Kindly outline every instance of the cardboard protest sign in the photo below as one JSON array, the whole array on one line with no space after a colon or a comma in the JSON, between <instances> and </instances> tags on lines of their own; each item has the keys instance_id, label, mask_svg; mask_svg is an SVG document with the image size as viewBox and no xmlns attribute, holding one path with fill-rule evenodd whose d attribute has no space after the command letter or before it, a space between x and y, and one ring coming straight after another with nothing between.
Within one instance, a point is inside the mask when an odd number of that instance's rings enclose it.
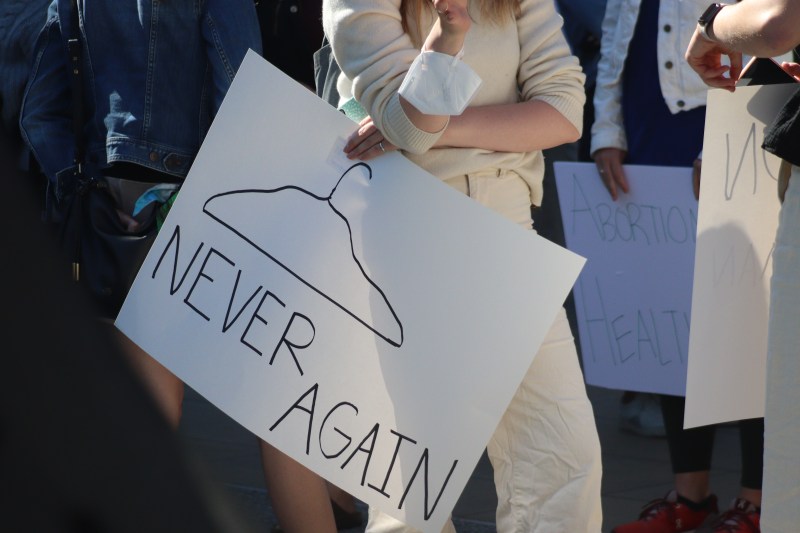
<instances>
[{"instance_id":1,"label":"cardboard protest sign","mask_svg":"<svg viewBox=\"0 0 800 533\"><path fill-rule=\"evenodd\" d=\"M355 124L251 52L245 59L169 216L141 270L116 323L120 329L183 380L252 432L359 498L424 531L440 531L584 261L457 193L395 152L365 164L345 159L340 150Z\"/></svg>"},{"instance_id":2,"label":"cardboard protest sign","mask_svg":"<svg viewBox=\"0 0 800 533\"><path fill-rule=\"evenodd\" d=\"M588 259L574 289L579 335L585 377L589 384L615 389L683 395L685 386L690 317L691 285L697 217L697 203L692 193L690 168L624 166L631 190L614 203L602 182L594 164L556 162L554 166L566 242L569 249Z\"/></svg>"},{"instance_id":3,"label":"cardboard protest sign","mask_svg":"<svg viewBox=\"0 0 800 533\"><path fill-rule=\"evenodd\" d=\"M779 160L761 149L765 129L797 85L741 86L733 93L722 90L709 90L705 128L697 246L695 264L685 426L692 427L727 421L763 416L771 258L779 207L776 190Z\"/></svg>"}]
</instances>

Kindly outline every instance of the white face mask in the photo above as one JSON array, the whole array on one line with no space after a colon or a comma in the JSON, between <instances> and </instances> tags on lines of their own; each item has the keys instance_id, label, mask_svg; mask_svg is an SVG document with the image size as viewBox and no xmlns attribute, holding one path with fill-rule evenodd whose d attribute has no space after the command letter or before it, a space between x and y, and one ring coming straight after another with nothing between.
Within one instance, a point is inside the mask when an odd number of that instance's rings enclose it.
<instances>
[{"instance_id":1,"label":"white face mask","mask_svg":"<svg viewBox=\"0 0 800 533\"><path fill-rule=\"evenodd\" d=\"M462 113L476 93L482 82L481 78L462 60L463 50L455 56L425 50L414 60L399 89L399 94L422 113L433 115L458 115Z\"/></svg>"}]
</instances>

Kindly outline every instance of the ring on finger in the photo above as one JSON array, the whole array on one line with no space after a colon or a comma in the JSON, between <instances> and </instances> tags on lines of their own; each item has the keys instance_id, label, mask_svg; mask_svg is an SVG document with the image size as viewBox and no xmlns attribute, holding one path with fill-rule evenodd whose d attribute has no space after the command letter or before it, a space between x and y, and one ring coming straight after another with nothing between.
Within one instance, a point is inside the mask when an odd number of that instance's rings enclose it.
<instances>
[{"instance_id":1,"label":"ring on finger","mask_svg":"<svg viewBox=\"0 0 800 533\"><path fill-rule=\"evenodd\" d=\"M380 141L378 144L378 146L382 152L386 153L386 150L384 146L383 141Z\"/></svg>"}]
</instances>

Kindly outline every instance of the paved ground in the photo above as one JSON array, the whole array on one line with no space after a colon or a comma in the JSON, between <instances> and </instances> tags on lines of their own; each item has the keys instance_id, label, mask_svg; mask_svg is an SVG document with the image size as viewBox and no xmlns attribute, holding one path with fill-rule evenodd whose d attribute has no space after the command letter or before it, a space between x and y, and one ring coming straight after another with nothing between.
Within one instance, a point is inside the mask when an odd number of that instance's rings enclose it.
<instances>
[{"instance_id":1,"label":"paved ground","mask_svg":"<svg viewBox=\"0 0 800 533\"><path fill-rule=\"evenodd\" d=\"M609 531L613 525L634 518L642 505L651 499L665 494L671 487L671 476L665 439L641 438L618 430L619 392L590 387L589 394L595 409L603 452L604 468L603 494L604 531ZM228 490L234 503L253 523L256 531L268 532L275 521L263 480L256 438L195 393L189 390L185 404L181 434L190 450L206 462L212 472ZM484 455L454 510L454 518L459 533L494 533L494 509L496 504L490 464ZM734 497L739 478L739 459L738 430L730 425L718 429L715 447L712 485L724 507Z\"/></svg>"}]
</instances>

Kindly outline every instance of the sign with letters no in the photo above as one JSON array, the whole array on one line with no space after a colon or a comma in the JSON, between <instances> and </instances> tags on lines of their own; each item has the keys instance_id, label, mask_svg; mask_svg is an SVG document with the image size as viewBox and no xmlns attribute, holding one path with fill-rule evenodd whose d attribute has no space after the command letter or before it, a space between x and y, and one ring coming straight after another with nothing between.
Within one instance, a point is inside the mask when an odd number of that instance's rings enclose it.
<instances>
[{"instance_id":1,"label":"sign with letters no","mask_svg":"<svg viewBox=\"0 0 800 533\"><path fill-rule=\"evenodd\" d=\"M583 259L500 217L453 190L394 152L364 164L346 159L340 150L355 124L251 52L245 59L169 216L141 270L116 323L135 342L243 426L353 495L424 531L440 531L583 264Z\"/></svg>"},{"instance_id":2,"label":"sign with letters no","mask_svg":"<svg viewBox=\"0 0 800 533\"><path fill-rule=\"evenodd\" d=\"M786 100L797 88L796 84L739 87L732 93L720 89L709 91L704 136L704 156L698 224L698 245L694 273L694 286L685 426L692 427L734 420L760 417L764 415L769 296L769 285L772 269L771 258L778 218L777 176L780 164L779 159L761 148L766 126L771 123Z\"/></svg>"}]
</instances>

